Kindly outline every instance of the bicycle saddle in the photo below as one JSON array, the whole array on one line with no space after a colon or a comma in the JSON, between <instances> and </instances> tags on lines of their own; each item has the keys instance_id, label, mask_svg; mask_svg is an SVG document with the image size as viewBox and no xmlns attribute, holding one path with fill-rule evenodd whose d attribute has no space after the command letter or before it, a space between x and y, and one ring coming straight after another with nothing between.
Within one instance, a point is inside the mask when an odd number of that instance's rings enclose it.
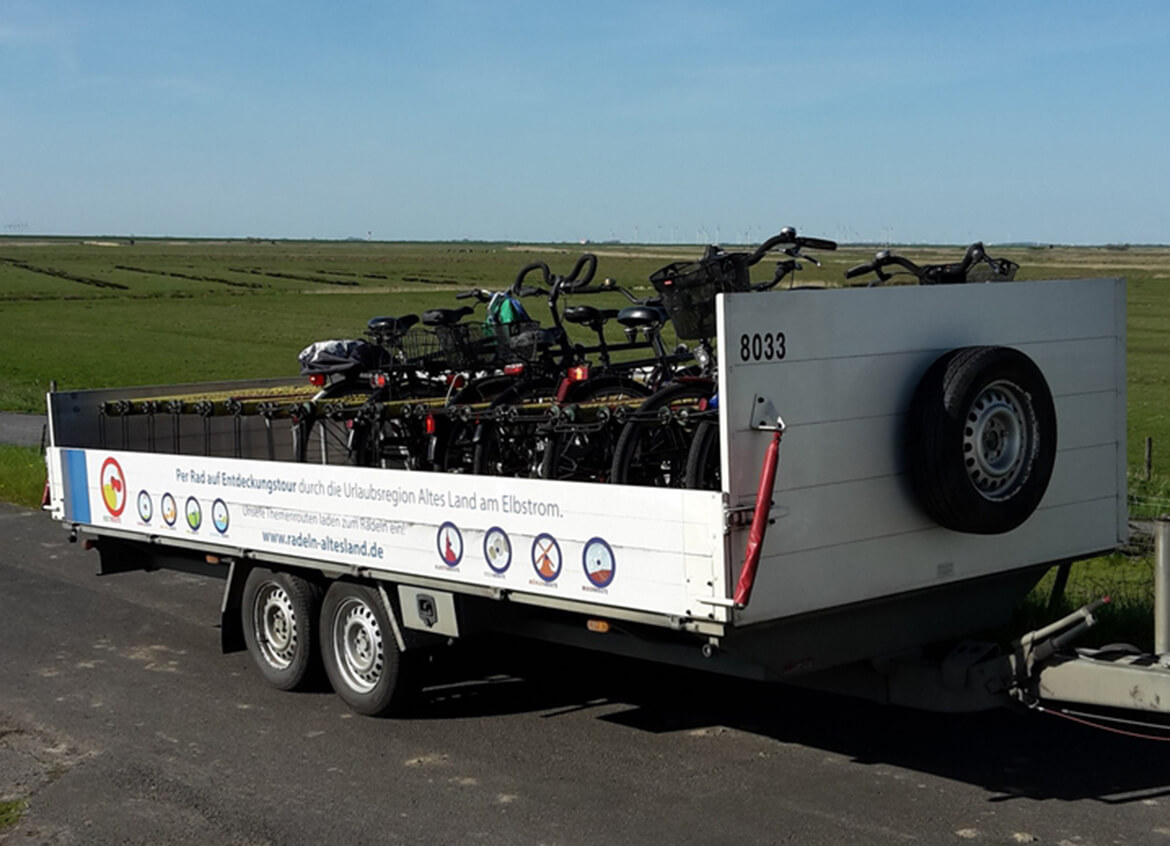
<instances>
[{"instance_id":1,"label":"bicycle saddle","mask_svg":"<svg viewBox=\"0 0 1170 846\"><path fill-rule=\"evenodd\" d=\"M627 327L640 327L660 325L665 321L665 315L658 309L646 306L631 306L621 310L617 316L618 322Z\"/></svg>"},{"instance_id":2,"label":"bicycle saddle","mask_svg":"<svg viewBox=\"0 0 1170 846\"><path fill-rule=\"evenodd\" d=\"M384 316L373 317L368 322L367 328L370 333L389 336L399 336L404 334L408 329L419 321L418 315L409 314L402 317Z\"/></svg>"},{"instance_id":3,"label":"bicycle saddle","mask_svg":"<svg viewBox=\"0 0 1170 846\"><path fill-rule=\"evenodd\" d=\"M439 308L426 311L421 315L422 323L429 326L446 326L454 324L458 322L465 316L474 312L473 308L465 306L457 309L447 309Z\"/></svg>"},{"instance_id":4,"label":"bicycle saddle","mask_svg":"<svg viewBox=\"0 0 1170 846\"><path fill-rule=\"evenodd\" d=\"M565 308L563 314L564 320L571 323L589 326L601 325L611 318L618 317L618 309L600 309L587 305L573 305Z\"/></svg>"}]
</instances>

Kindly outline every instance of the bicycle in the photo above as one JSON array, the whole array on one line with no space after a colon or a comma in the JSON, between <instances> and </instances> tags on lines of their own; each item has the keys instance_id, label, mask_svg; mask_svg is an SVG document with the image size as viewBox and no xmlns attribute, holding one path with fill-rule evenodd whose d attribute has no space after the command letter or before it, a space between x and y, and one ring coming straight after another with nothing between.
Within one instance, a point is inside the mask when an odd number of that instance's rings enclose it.
<instances>
[{"instance_id":1,"label":"bicycle","mask_svg":"<svg viewBox=\"0 0 1170 846\"><path fill-rule=\"evenodd\" d=\"M799 236L793 228L787 226L752 252L726 252L709 245L700 261L670 264L651 275L651 281L660 293L679 338L699 340L696 356L701 368L697 374L678 377L648 398L624 425L612 457L609 481L620 484L715 489L720 486L718 445L716 361L710 340L715 334L715 295L721 292L761 292L775 288L786 277L803 268L802 259L821 264L814 257L804 254L803 249L836 250L835 241ZM749 270L777 247L783 247L784 258L778 261L770 280L752 284Z\"/></svg>"}]
</instances>

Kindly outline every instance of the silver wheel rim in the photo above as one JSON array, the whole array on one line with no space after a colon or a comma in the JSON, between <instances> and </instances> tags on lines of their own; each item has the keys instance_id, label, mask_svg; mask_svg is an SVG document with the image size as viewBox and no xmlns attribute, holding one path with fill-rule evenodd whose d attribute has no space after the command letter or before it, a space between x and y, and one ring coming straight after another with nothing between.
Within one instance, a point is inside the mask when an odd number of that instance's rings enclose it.
<instances>
[{"instance_id":1,"label":"silver wheel rim","mask_svg":"<svg viewBox=\"0 0 1170 846\"><path fill-rule=\"evenodd\" d=\"M290 667L296 655L298 643L298 624L293 603L287 592L275 582L266 582L257 593L253 605L253 629L261 656L271 666L279 670L284 670Z\"/></svg>"},{"instance_id":2,"label":"silver wheel rim","mask_svg":"<svg viewBox=\"0 0 1170 846\"><path fill-rule=\"evenodd\" d=\"M975 488L986 500L997 501L1007 499L1015 493L1026 478L1025 468L1034 435L1029 408L1019 388L1006 380L988 384L970 406L964 428L963 444L964 460L969 479Z\"/></svg>"},{"instance_id":3,"label":"silver wheel rim","mask_svg":"<svg viewBox=\"0 0 1170 846\"><path fill-rule=\"evenodd\" d=\"M356 692L365 693L372 691L381 679L384 667L383 635L374 611L366 602L354 597L348 597L340 603L333 616L332 633L332 647L336 666L346 685Z\"/></svg>"}]
</instances>

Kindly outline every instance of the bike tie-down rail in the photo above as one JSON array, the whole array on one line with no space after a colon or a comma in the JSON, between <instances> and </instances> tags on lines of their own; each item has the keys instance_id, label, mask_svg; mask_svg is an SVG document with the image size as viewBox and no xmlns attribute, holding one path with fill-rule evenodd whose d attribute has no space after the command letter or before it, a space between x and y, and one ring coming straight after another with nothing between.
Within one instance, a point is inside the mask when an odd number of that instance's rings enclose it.
<instances>
[{"instance_id":1,"label":"bike tie-down rail","mask_svg":"<svg viewBox=\"0 0 1170 846\"><path fill-rule=\"evenodd\" d=\"M736 609L745 609L751 597L763 544L770 519L772 496L779 459L780 444L786 426L769 399L757 394L754 398L750 428L760 431L771 431L772 438L764 454L756 498L756 503L750 526L744 560L733 598Z\"/></svg>"}]
</instances>

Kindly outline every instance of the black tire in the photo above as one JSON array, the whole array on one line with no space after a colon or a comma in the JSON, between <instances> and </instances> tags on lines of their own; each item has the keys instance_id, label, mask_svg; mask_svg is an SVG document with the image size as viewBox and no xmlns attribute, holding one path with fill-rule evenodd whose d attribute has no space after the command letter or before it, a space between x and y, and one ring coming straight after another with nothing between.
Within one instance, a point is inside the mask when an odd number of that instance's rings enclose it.
<instances>
[{"instance_id":1,"label":"black tire","mask_svg":"<svg viewBox=\"0 0 1170 846\"><path fill-rule=\"evenodd\" d=\"M325 595L320 614L321 651L325 672L335 692L356 713L369 716L380 716L403 712L417 691L411 686L418 683L412 672L413 664L399 649L393 627L379 591L370 586L341 581L332 583Z\"/></svg>"},{"instance_id":2,"label":"black tire","mask_svg":"<svg viewBox=\"0 0 1170 846\"><path fill-rule=\"evenodd\" d=\"M502 422L483 420L476 430L473 468L475 474L508 477L538 477L545 446L545 437L541 430L541 424L530 421ZM534 402L552 402L559 384L551 380L538 379L518 383L493 399L493 407L503 407Z\"/></svg>"},{"instance_id":3,"label":"black tire","mask_svg":"<svg viewBox=\"0 0 1170 846\"><path fill-rule=\"evenodd\" d=\"M249 652L266 681L280 690L297 690L310 686L319 678L320 670L317 630L321 593L318 587L302 578L291 574L256 567L248 574L241 598L241 611L244 639Z\"/></svg>"},{"instance_id":4,"label":"black tire","mask_svg":"<svg viewBox=\"0 0 1170 846\"><path fill-rule=\"evenodd\" d=\"M907 426L907 466L912 486L924 510L940 525L957 531L980 534L1002 534L1019 526L1035 511L1047 489L1055 460L1057 441L1056 413L1050 390L1038 366L1022 352L1004 347L970 347L953 350L936 360L923 376L912 399Z\"/></svg>"},{"instance_id":5,"label":"black tire","mask_svg":"<svg viewBox=\"0 0 1170 846\"><path fill-rule=\"evenodd\" d=\"M655 413L675 405L712 396L715 390L714 382L706 380L671 383L650 396L624 426L615 448L610 477L611 483L661 487L684 487L687 460L693 428L678 422L664 423L655 418Z\"/></svg>"},{"instance_id":6,"label":"black tire","mask_svg":"<svg viewBox=\"0 0 1170 846\"><path fill-rule=\"evenodd\" d=\"M551 479L606 482L608 477L617 440L620 436L620 427L612 421L602 428L590 431L572 431L552 432L546 444L540 470L540 478ZM647 398L651 392L645 384L623 376L602 376L582 383L568 397L569 402L581 403L608 400Z\"/></svg>"},{"instance_id":7,"label":"black tire","mask_svg":"<svg viewBox=\"0 0 1170 846\"><path fill-rule=\"evenodd\" d=\"M696 428L687 457L685 485L688 489L713 490L721 490L721 461L719 424L712 422L702 422Z\"/></svg>"},{"instance_id":8,"label":"black tire","mask_svg":"<svg viewBox=\"0 0 1170 846\"><path fill-rule=\"evenodd\" d=\"M434 436L435 442L434 451L431 458L435 468L444 472L459 473L472 473L474 469L476 422L445 418L440 424L441 430ZM473 404L492 401L503 391L516 384L516 377L492 375L472 381L453 398L451 405Z\"/></svg>"}]
</instances>

